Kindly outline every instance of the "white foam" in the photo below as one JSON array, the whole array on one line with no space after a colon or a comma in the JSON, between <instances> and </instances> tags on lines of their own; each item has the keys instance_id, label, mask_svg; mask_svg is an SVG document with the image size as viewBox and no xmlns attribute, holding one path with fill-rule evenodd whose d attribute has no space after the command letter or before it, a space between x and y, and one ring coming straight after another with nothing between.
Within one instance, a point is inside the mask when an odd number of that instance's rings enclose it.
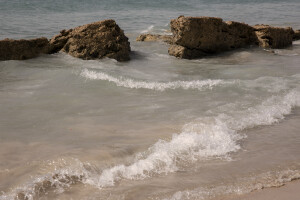
<instances>
[{"instance_id":1,"label":"white foam","mask_svg":"<svg viewBox=\"0 0 300 200\"><path fill-rule=\"evenodd\" d=\"M300 93L299 88L295 88L283 96L278 95L274 95L266 100L259 105L254 107L251 107L246 110L239 111L235 111L231 116L223 114L220 114L218 117L220 120L225 121L228 126L232 129L237 130L243 130L247 128L250 128L261 125L270 125L278 122L278 121L283 119L285 115L287 115L291 113L293 107L300 106Z\"/></svg>"},{"instance_id":2,"label":"white foam","mask_svg":"<svg viewBox=\"0 0 300 200\"><path fill-rule=\"evenodd\" d=\"M197 161L200 157L204 159L215 156L221 156L233 151L237 151L240 147L234 142L240 137L227 128L222 122L212 119L207 119L201 124L201 128L193 131L189 130L183 130L183 132L179 134L174 134L170 141L160 140L152 146L145 152L140 155L140 158L130 165L126 166L122 164L108 169L104 170L100 176L88 180L87 183L94 185L100 188L114 185L114 183L123 179L136 180L146 178L156 174L165 174L177 171L181 164Z\"/></svg>"},{"instance_id":3,"label":"white foam","mask_svg":"<svg viewBox=\"0 0 300 200\"><path fill-rule=\"evenodd\" d=\"M238 142L243 137L238 131L260 125L270 125L284 118L284 116L291 113L293 107L300 106L300 92L299 88L295 88L282 95L273 96L264 101L259 105L242 110L237 110L227 114L221 114L214 117L203 117L185 125L180 134L174 134L170 140L160 140L150 147L148 150L137 155L135 161L128 165L122 164L111 167L104 170L100 173L98 171L86 166L80 162L55 170L54 173L37 178L32 182L24 187L19 188L15 191L23 191L31 199L33 198L36 186L45 180L50 180L53 185L57 188L62 189L73 182L58 181L61 179L68 180L70 176L78 177L82 183L91 185L100 188L114 186L116 182L124 180L136 180L149 178L158 174L166 174L174 172L188 164L204 159L226 158L230 152L234 152L240 149ZM6 196L1 196L0 200L9 199L7 194ZM57 174L58 178L52 177Z\"/></svg>"},{"instance_id":4,"label":"white foam","mask_svg":"<svg viewBox=\"0 0 300 200\"><path fill-rule=\"evenodd\" d=\"M61 159L57 161L52 161L48 164L54 166L54 171L44 174L45 175L35 177L22 185L15 188L11 191L7 193L0 196L0 200L5 200L18 199L17 196L20 195L25 197L25 199L32 200L36 199L37 195L43 195L43 191L46 194L49 190L53 190L57 193L61 193L65 191L64 190L77 182L81 182L82 180L91 176L92 172L91 170L87 170L88 162L86 165L77 159L65 160L66 159Z\"/></svg>"},{"instance_id":5,"label":"white foam","mask_svg":"<svg viewBox=\"0 0 300 200\"><path fill-rule=\"evenodd\" d=\"M100 188L110 186L123 179L135 180L150 177L155 174L170 173L176 171L182 163L193 162L202 159L208 159L214 157L226 156L230 152L236 151L241 148L236 142L243 137L237 133L238 131L260 125L269 125L278 121L291 112L292 107L300 106L300 94L299 90L295 89L283 96L275 96L268 99L258 106L241 111L238 111L231 116L223 114L216 117L199 118L194 122L188 124L183 127L182 133L178 134L174 134L170 141L160 140L142 154L143 156L130 165L118 165L103 171L100 176L91 178L86 182Z\"/></svg>"},{"instance_id":6,"label":"white foam","mask_svg":"<svg viewBox=\"0 0 300 200\"><path fill-rule=\"evenodd\" d=\"M147 33L151 31L152 29L153 31L154 25L149 25L151 26L147 27L148 28L140 32L143 33Z\"/></svg>"},{"instance_id":7,"label":"white foam","mask_svg":"<svg viewBox=\"0 0 300 200\"><path fill-rule=\"evenodd\" d=\"M177 89L179 88L187 90L188 89L199 89L197 90L211 89L215 86L226 84L231 84L234 82L230 81L226 81L218 79L214 80L208 79L204 80L184 81L162 82L155 82L137 81L130 79L121 77L117 78L102 72L96 72L91 70L85 69L81 72L81 74L80 75L86 78L94 80L103 80L115 83L118 86L135 89L148 89L152 90L163 91L167 89Z\"/></svg>"}]
</instances>

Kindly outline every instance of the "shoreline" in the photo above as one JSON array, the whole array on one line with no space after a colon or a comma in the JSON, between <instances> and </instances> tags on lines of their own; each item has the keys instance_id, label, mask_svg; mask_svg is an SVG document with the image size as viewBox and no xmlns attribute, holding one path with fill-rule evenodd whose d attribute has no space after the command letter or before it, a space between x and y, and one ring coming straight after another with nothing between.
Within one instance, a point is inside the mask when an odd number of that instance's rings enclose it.
<instances>
[{"instance_id":1,"label":"shoreline","mask_svg":"<svg viewBox=\"0 0 300 200\"><path fill-rule=\"evenodd\" d=\"M286 200L284 199L293 200L299 200L300 192L299 187L300 189L300 179L296 179L286 183L281 186L277 187L264 188L259 190L255 190L249 193L245 194L232 196L227 198L222 198L222 200Z\"/></svg>"}]
</instances>

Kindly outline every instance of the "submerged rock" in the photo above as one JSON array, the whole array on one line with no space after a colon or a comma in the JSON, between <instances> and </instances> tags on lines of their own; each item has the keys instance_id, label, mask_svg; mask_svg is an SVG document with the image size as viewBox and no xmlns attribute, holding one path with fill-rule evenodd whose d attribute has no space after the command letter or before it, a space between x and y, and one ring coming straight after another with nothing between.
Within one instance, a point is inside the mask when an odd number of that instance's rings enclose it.
<instances>
[{"instance_id":1,"label":"submerged rock","mask_svg":"<svg viewBox=\"0 0 300 200\"><path fill-rule=\"evenodd\" d=\"M244 23L230 21L224 22L221 18L207 17L187 17L181 16L176 19L171 20L171 30L173 34L173 39L174 45L170 46L169 50L169 54L179 58L184 58L191 59L235 49L248 46L257 45L266 48L283 48L292 44L293 37L297 39L297 35L292 28L281 28L264 25L258 25L253 27Z\"/></svg>"},{"instance_id":2,"label":"submerged rock","mask_svg":"<svg viewBox=\"0 0 300 200\"><path fill-rule=\"evenodd\" d=\"M42 37L42 38L31 39L27 40L21 39L22 40L5 39L0 41L0 60L23 60L33 58L38 56L41 54L47 54L49 51L49 42L47 38Z\"/></svg>"},{"instance_id":3,"label":"submerged rock","mask_svg":"<svg viewBox=\"0 0 300 200\"><path fill-rule=\"evenodd\" d=\"M178 58L185 58L189 59L202 57L208 55L208 54L202 51L200 51L196 49L192 49L178 45L171 45L168 50L169 55L172 55Z\"/></svg>"},{"instance_id":4,"label":"submerged rock","mask_svg":"<svg viewBox=\"0 0 300 200\"><path fill-rule=\"evenodd\" d=\"M165 42L169 44L172 44L173 40L173 36L171 35L167 35L151 34L143 34L139 36L136 39L136 41L161 41Z\"/></svg>"},{"instance_id":5,"label":"submerged rock","mask_svg":"<svg viewBox=\"0 0 300 200\"><path fill-rule=\"evenodd\" d=\"M130 52L130 44L127 37L124 34L123 30L121 30L114 20L110 19L110 20L99 21L97 22L81 26L68 30L64 30L58 35L53 37L50 41L51 49L51 53L54 53L62 49L65 52L75 57L86 59L100 59L106 57L115 59L118 61L125 61L130 60L129 54Z\"/></svg>"},{"instance_id":6,"label":"submerged rock","mask_svg":"<svg viewBox=\"0 0 300 200\"><path fill-rule=\"evenodd\" d=\"M258 45L264 48L283 48L288 46L292 44L294 33L293 29L289 27L286 28L272 27L268 25L255 25L254 27L257 38L259 43Z\"/></svg>"}]
</instances>

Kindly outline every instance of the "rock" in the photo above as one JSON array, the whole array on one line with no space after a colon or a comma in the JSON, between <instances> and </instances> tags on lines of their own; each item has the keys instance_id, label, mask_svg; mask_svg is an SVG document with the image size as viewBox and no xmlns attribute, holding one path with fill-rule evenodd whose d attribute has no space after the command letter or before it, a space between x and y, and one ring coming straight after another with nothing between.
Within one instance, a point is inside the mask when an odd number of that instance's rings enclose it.
<instances>
[{"instance_id":1,"label":"rock","mask_svg":"<svg viewBox=\"0 0 300 200\"><path fill-rule=\"evenodd\" d=\"M187 17L181 16L176 19L171 20L171 28L173 35L173 41L175 46L170 46L169 50L169 54L180 58L185 58L189 59L198 58L203 56L222 52L248 46L257 45L266 48L283 48L292 44L292 40L300 39L299 31L294 32L292 28L283 28L273 27L266 25L257 25L253 27L243 23L230 21L224 22L221 18L207 17Z\"/></svg>"},{"instance_id":2,"label":"rock","mask_svg":"<svg viewBox=\"0 0 300 200\"><path fill-rule=\"evenodd\" d=\"M227 30L228 30L227 35L226 33L223 37L225 38L227 45L229 45L229 49L227 46L227 50L239 48L244 47L251 45L253 45L257 40L256 36L253 31L254 31L253 27L248 25L248 24L238 22L230 21L226 21L222 31L224 32Z\"/></svg>"},{"instance_id":3,"label":"rock","mask_svg":"<svg viewBox=\"0 0 300 200\"><path fill-rule=\"evenodd\" d=\"M115 59L118 61L125 61L130 60L129 54L130 52L130 44L127 37L124 34L123 30L121 30L114 20L110 19L110 20L99 21L97 22L81 26L68 30L64 30L58 35L53 37L50 41L51 53L55 53L61 49L65 52L75 57L86 59L100 59L106 57Z\"/></svg>"},{"instance_id":4,"label":"rock","mask_svg":"<svg viewBox=\"0 0 300 200\"><path fill-rule=\"evenodd\" d=\"M300 40L300 30L296 30L294 31L293 40Z\"/></svg>"},{"instance_id":5,"label":"rock","mask_svg":"<svg viewBox=\"0 0 300 200\"><path fill-rule=\"evenodd\" d=\"M55 53L61 50L67 42L68 40L71 36L71 34L70 33L74 30L72 29L68 30L62 30L59 35L54 36L50 41L50 53Z\"/></svg>"},{"instance_id":6,"label":"rock","mask_svg":"<svg viewBox=\"0 0 300 200\"><path fill-rule=\"evenodd\" d=\"M179 54L183 58L193 59L194 58L202 57L203 55L207 55L221 52L238 48L251 45L255 39L254 29L250 26L246 24L237 22L223 22L222 18L206 17L188 17L180 16L180 17L171 21L171 29L174 37L173 40L175 44L186 48L175 47L171 46L169 50L170 55L178 56ZM179 49L185 52L179 53Z\"/></svg>"},{"instance_id":7,"label":"rock","mask_svg":"<svg viewBox=\"0 0 300 200\"><path fill-rule=\"evenodd\" d=\"M168 50L169 55L172 55L178 58L187 58L189 59L202 57L208 55L202 51L200 51L196 49L191 49L178 45L171 45Z\"/></svg>"},{"instance_id":8,"label":"rock","mask_svg":"<svg viewBox=\"0 0 300 200\"><path fill-rule=\"evenodd\" d=\"M256 25L252 27L254 27L256 36L257 36L258 41L258 45L264 48L283 48L292 45L292 44L294 33L293 29L289 27L286 28L272 27L268 25Z\"/></svg>"},{"instance_id":9,"label":"rock","mask_svg":"<svg viewBox=\"0 0 300 200\"><path fill-rule=\"evenodd\" d=\"M42 37L42 38L31 39L27 40L21 39L22 40L5 39L0 41L0 60L23 60L33 58L38 56L41 54L47 54L49 51L49 42L47 38Z\"/></svg>"},{"instance_id":10,"label":"rock","mask_svg":"<svg viewBox=\"0 0 300 200\"><path fill-rule=\"evenodd\" d=\"M172 44L173 38L173 36L171 35L167 35L151 34L143 34L139 36L136 39L136 41L161 41L165 42L169 44Z\"/></svg>"}]
</instances>

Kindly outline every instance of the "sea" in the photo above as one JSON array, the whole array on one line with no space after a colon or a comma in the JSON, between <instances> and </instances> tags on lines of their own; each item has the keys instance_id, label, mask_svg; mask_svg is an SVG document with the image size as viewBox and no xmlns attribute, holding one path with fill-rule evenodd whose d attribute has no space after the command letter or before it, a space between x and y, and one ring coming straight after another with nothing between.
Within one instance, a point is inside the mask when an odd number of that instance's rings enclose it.
<instances>
[{"instance_id":1,"label":"sea","mask_svg":"<svg viewBox=\"0 0 300 200\"><path fill-rule=\"evenodd\" d=\"M270 187L277 187L300 177L300 41L295 41L289 48L272 50L255 47L244 48L195 60L178 59L168 55L168 44L161 42L138 42L134 39L142 33L149 33L170 35L170 20L182 15L219 17L225 20L244 22L251 25L262 24L300 29L300 0L294 0L124 0L0 0L0 38L27 39L42 37L51 38L62 30L106 19L115 19L118 25L123 29L131 44L131 60L127 62L118 62L112 59L84 60L72 57L62 52L21 61L0 61L0 200L48 200L52 199L65 200L213 200L235 196Z\"/></svg>"}]
</instances>

